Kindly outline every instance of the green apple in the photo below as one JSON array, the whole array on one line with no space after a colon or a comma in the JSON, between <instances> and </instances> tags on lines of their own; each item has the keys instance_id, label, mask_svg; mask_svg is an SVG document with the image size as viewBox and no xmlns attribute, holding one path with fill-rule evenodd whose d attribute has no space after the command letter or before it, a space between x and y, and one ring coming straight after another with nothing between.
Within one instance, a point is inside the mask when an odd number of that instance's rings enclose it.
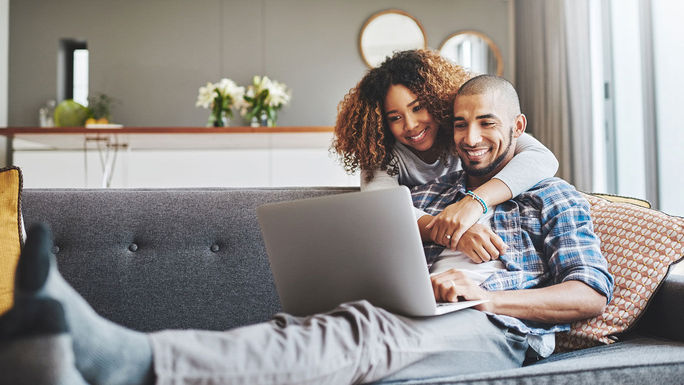
<instances>
[{"instance_id":1,"label":"green apple","mask_svg":"<svg viewBox=\"0 0 684 385\"><path fill-rule=\"evenodd\" d=\"M90 116L90 112L88 108L71 99L67 99L59 103L55 109L54 114L54 122L57 127L80 127L84 126L86 119Z\"/></svg>"}]
</instances>

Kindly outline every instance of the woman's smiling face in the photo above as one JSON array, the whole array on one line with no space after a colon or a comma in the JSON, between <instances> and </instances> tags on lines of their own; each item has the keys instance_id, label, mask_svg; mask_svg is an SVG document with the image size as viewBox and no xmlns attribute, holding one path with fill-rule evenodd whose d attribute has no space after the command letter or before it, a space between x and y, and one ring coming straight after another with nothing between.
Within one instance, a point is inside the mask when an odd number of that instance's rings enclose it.
<instances>
[{"instance_id":1,"label":"woman's smiling face","mask_svg":"<svg viewBox=\"0 0 684 385\"><path fill-rule=\"evenodd\" d=\"M421 104L417 96L406 87L397 83L396 85L391 85L385 97L384 107L385 118L391 132L397 141L405 145L410 149L424 161L431 163L437 159L433 147L435 143L439 127L425 106Z\"/></svg>"}]
</instances>

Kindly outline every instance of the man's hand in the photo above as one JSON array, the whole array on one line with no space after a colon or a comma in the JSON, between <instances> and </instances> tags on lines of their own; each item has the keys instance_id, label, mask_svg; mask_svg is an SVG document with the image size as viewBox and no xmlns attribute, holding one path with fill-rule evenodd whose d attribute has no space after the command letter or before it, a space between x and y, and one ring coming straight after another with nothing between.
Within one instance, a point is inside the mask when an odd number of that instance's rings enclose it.
<instances>
[{"instance_id":1,"label":"man's hand","mask_svg":"<svg viewBox=\"0 0 684 385\"><path fill-rule=\"evenodd\" d=\"M455 269L451 269L442 273L431 276L431 280L436 301L441 302L455 302L467 300L492 300L492 293L483 289L470 280L462 271ZM492 311L490 302L487 302L474 307L475 309L485 311Z\"/></svg>"},{"instance_id":2,"label":"man's hand","mask_svg":"<svg viewBox=\"0 0 684 385\"><path fill-rule=\"evenodd\" d=\"M449 248L463 252L475 263L479 263L496 259L507 251L507 246L500 237L487 226L476 223L480 216L482 208L475 200L464 199L449 206L441 213L435 216L426 215L420 218L418 222L422 239L426 242L430 241Z\"/></svg>"},{"instance_id":3,"label":"man's hand","mask_svg":"<svg viewBox=\"0 0 684 385\"><path fill-rule=\"evenodd\" d=\"M464 253L475 263L480 263L493 260L506 253L508 247L499 236L492 231L489 227L481 224L475 224L464 233L457 245L457 250Z\"/></svg>"},{"instance_id":4,"label":"man's hand","mask_svg":"<svg viewBox=\"0 0 684 385\"><path fill-rule=\"evenodd\" d=\"M473 282L460 270L453 269L431 276L435 300L442 302L456 302L464 300L490 300L473 308L491 313L506 315L522 319L548 323L560 323L571 322L592 317L601 313L606 305L606 298L590 287L582 282L572 280L542 288L499 291L488 291L480 287Z\"/></svg>"},{"instance_id":5,"label":"man's hand","mask_svg":"<svg viewBox=\"0 0 684 385\"><path fill-rule=\"evenodd\" d=\"M458 243L464 233L475 224L482 214L482 207L478 202L473 199L460 199L462 200L448 206L440 213L432 218L432 220L427 224L426 229L430 231L430 237L435 243L446 247L455 250Z\"/></svg>"}]
</instances>

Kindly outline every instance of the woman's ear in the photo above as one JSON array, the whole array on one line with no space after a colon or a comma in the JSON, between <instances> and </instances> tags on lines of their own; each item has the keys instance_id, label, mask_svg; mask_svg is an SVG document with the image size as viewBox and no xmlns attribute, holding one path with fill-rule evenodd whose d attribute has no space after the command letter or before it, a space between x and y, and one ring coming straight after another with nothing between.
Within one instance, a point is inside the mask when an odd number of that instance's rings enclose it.
<instances>
[{"instance_id":1,"label":"woman's ear","mask_svg":"<svg viewBox=\"0 0 684 385\"><path fill-rule=\"evenodd\" d=\"M525 131L527 123L527 120L525 115L521 113L517 115L515 120L514 127L513 136L516 138L520 137Z\"/></svg>"}]
</instances>

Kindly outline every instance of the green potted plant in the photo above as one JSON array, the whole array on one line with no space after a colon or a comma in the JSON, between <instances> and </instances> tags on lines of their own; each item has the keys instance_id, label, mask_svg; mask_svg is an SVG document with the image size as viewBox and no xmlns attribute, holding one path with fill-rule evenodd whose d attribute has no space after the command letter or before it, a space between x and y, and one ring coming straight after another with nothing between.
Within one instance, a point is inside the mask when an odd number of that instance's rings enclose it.
<instances>
[{"instance_id":1,"label":"green potted plant","mask_svg":"<svg viewBox=\"0 0 684 385\"><path fill-rule=\"evenodd\" d=\"M113 98L103 93L100 93L96 95L88 98L88 103L89 117L86 121L86 125L97 124L109 124L111 120L111 107L114 101Z\"/></svg>"},{"instance_id":2,"label":"green potted plant","mask_svg":"<svg viewBox=\"0 0 684 385\"><path fill-rule=\"evenodd\" d=\"M229 121L233 114L232 109L237 103L241 103L244 93L244 87L237 86L235 82L230 79L224 78L218 82L213 84L209 82L204 86L199 88L199 92L196 104L197 107L210 108L211 112L207 125L209 127L221 127L228 126Z\"/></svg>"},{"instance_id":3,"label":"green potted plant","mask_svg":"<svg viewBox=\"0 0 684 385\"><path fill-rule=\"evenodd\" d=\"M248 86L247 90L244 96L244 103L241 108L241 115L247 120L251 122L254 127L259 125L272 127L276 126L278 110L289 103L291 98L291 92L285 84L270 79L266 76L254 76L252 84Z\"/></svg>"}]
</instances>

